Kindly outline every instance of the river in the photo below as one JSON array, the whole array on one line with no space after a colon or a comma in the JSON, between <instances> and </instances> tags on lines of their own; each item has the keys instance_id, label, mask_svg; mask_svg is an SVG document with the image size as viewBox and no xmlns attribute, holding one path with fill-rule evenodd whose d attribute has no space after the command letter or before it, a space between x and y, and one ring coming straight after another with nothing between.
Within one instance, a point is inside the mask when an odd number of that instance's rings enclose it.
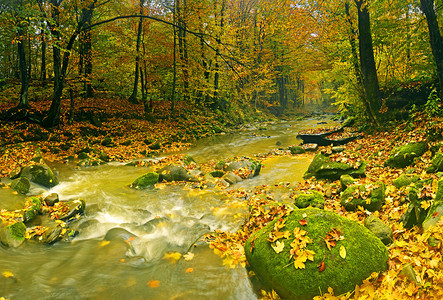
<instances>
[{"instance_id":1,"label":"river","mask_svg":"<svg viewBox=\"0 0 443 300\"><path fill-rule=\"evenodd\" d=\"M78 225L79 233L70 243L59 242L49 246L31 242L16 249L0 247L0 272L13 272L14 278L0 278L0 296L9 299L257 299L258 297L244 267L229 268L223 265L221 258L205 245L192 246L202 234L215 230L235 232L248 212L226 194L214 189L199 190L187 189L182 185L167 185L151 190L132 190L127 185L151 169L130 167L120 163L111 163L103 166L79 169L71 165L52 165L59 173L60 184L47 191L35 186L29 194L58 193L62 200L82 198L87 202L87 208ZM261 128L249 127L234 134L218 135L197 141L191 149L185 152L193 157L198 163L213 159L219 160L237 156L252 156L259 153L266 153L280 147L286 149L289 145L302 143L295 137L299 131L319 126L331 127L332 121L318 126L318 119L270 123ZM263 162L264 167L259 176L235 184L233 188L249 190L258 185L300 181L311 160L311 155L273 157ZM6 190L0 192L1 208L19 208L25 199ZM123 228L137 237L130 240L131 247L123 240L104 238L108 232L120 232L112 228ZM165 259L165 254L176 253L186 254L190 248L194 256L192 260L178 259Z\"/></svg>"}]
</instances>

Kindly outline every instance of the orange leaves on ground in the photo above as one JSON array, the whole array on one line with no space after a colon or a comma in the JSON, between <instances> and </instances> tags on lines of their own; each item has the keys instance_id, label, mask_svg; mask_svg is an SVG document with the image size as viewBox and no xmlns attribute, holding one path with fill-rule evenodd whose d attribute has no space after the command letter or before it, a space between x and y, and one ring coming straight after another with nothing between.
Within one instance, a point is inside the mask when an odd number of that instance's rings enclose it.
<instances>
[{"instance_id":1,"label":"orange leaves on ground","mask_svg":"<svg viewBox=\"0 0 443 300\"><path fill-rule=\"evenodd\" d=\"M147 286L149 286L151 288L156 288L160 286L160 281L158 280L152 280L147 282Z\"/></svg>"}]
</instances>

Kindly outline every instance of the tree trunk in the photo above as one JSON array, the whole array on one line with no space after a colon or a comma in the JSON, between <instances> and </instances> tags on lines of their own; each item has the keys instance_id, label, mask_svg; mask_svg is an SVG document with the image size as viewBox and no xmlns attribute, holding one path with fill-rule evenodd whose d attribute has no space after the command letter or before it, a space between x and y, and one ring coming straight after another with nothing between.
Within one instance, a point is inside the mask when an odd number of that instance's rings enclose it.
<instances>
[{"instance_id":1,"label":"tree trunk","mask_svg":"<svg viewBox=\"0 0 443 300\"><path fill-rule=\"evenodd\" d=\"M47 80L46 82L47 77L46 66L46 38L44 30L42 28L41 33L41 47L42 45L41 52L41 77L42 85L45 86L47 85Z\"/></svg>"},{"instance_id":2,"label":"tree trunk","mask_svg":"<svg viewBox=\"0 0 443 300\"><path fill-rule=\"evenodd\" d=\"M357 81L358 85L361 85L362 83L360 67L358 61L358 55L355 40L357 34L354 28L354 26L351 18L350 11L349 3L347 1L345 4L345 11L347 20L349 24L349 40L351 48L352 59L352 63Z\"/></svg>"},{"instance_id":3,"label":"tree trunk","mask_svg":"<svg viewBox=\"0 0 443 300\"><path fill-rule=\"evenodd\" d=\"M217 36L216 40L217 44L215 62L214 84L214 89L213 100L216 104L218 102L219 90L219 76L220 78L219 70L220 66L218 61L218 57L220 54L221 34L222 31L224 26L224 16L225 4L225 0L222 0L222 6L220 12L220 31Z\"/></svg>"},{"instance_id":4,"label":"tree trunk","mask_svg":"<svg viewBox=\"0 0 443 300\"><path fill-rule=\"evenodd\" d=\"M431 49L433 54L437 69L437 74L439 82L439 93L440 97L443 97L443 41L442 36L439 30L439 26L438 21L434 7L434 0L420 0L421 8L426 17L429 32Z\"/></svg>"},{"instance_id":5,"label":"tree trunk","mask_svg":"<svg viewBox=\"0 0 443 300\"><path fill-rule=\"evenodd\" d=\"M176 75L177 67L176 51L177 45L177 31L175 25L173 28L173 80L172 85L171 106L171 115L172 117L175 113L175 101L176 87L176 83L177 73ZM176 14L177 0L175 0L174 3L173 23L176 24L177 20L176 19Z\"/></svg>"},{"instance_id":6,"label":"tree trunk","mask_svg":"<svg viewBox=\"0 0 443 300\"><path fill-rule=\"evenodd\" d=\"M19 28L18 31L18 44L17 42L18 48L19 64L21 87L20 96L20 100L18 106L20 108L27 108L29 107L28 96L28 71L26 63L26 56L24 46L24 33L22 28Z\"/></svg>"},{"instance_id":7,"label":"tree trunk","mask_svg":"<svg viewBox=\"0 0 443 300\"><path fill-rule=\"evenodd\" d=\"M137 96L139 80L139 74L140 50L141 36L143 24L143 18L140 18L138 26L137 36L136 49L135 71L135 75L133 89L132 93L128 100L132 103L138 103ZM143 0L140 0L140 15L143 15Z\"/></svg>"},{"instance_id":8,"label":"tree trunk","mask_svg":"<svg viewBox=\"0 0 443 300\"><path fill-rule=\"evenodd\" d=\"M360 57L360 62L363 84L367 103L368 115L373 123L378 125L377 114L380 108L380 103L379 88L372 43L372 39L370 25L370 15L367 7L368 3L364 0L354 0L357 5L358 13L359 43Z\"/></svg>"}]
</instances>

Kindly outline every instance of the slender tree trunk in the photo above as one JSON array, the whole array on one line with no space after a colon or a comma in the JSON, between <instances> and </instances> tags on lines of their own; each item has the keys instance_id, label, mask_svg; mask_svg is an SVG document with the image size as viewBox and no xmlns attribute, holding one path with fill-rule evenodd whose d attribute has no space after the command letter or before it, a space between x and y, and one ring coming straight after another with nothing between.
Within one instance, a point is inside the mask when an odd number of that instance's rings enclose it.
<instances>
[{"instance_id":1,"label":"slender tree trunk","mask_svg":"<svg viewBox=\"0 0 443 300\"><path fill-rule=\"evenodd\" d=\"M45 86L47 85L47 80L46 82L47 77L46 66L46 38L44 30L42 28L41 33L41 47L42 45L41 52L41 77L42 85Z\"/></svg>"},{"instance_id":2,"label":"slender tree trunk","mask_svg":"<svg viewBox=\"0 0 443 300\"><path fill-rule=\"evenodd\" d=\"M187 42L186 35L186 29L187 25L184 16L186 13L186 0L183 0L183 8L180 4L180 0L177 0L177 6L176 10L177 16L177 22L180 27L178 29L178 42L180 58L181 68L183 75L183 96L185 101L189 100L189 83L188 60Z\"/></svg>"},{"instance_id":3,"label":"slender tree trunk","mask_svg":"<svg viewBox=\"0 0 443 300\"><path fill-rule=\"evenodd\" d=\"M26 57L24 43L24 33L22 28L19 28L18 33L18 44L17 42L18 48L19 64L21 87L20 96L20 100L18 106L20 108L27 108L29 107L28 96L28 76L27 72L28 70L26 64Z\"/></svg>"},{"instance_id":4,"label":"slender tree trunk","mask_svg":"<svg viewBox=\"0 0 443 300\"><path fill-rule=\"evenodd\" d=\"M128 100L132 103L138 103L137 96L139 80L139 71L140 53L140 49L141 37L143 25L143 18L140 18L138 26L137 36L136 49L135 73L135 75L133 89L132 93ZM140 0L140 15L143 15L143 6L144 0Z\"/></svg>"},{"instance_id":5,"label":"slender tree trunk","mask_svg":"<svg viewBox=\"0 0 443 300\"><path fill-rule=\"evenodd\" d=\"M27 77L28 75L28 82L31 78L32 66L32 52L31 41L30 34L28 34L28 67L28 72Z\"/></svg>"},{"instance_id":6,"label":"slender tree trunk","mask_svg":"<svg viewBox=\"0 0 443 300\"><path fill-rule=\"evenodd\" d=\"M218 61L218 57L220 54L221 36L224 25L224 16L225 4L225 0L222 0L222 6L220 12L220 31L216 39L217 44L215 62L214 84L214 89L213 100L216 104L218 102L219 90L219 76L220 78L219 70L220 66Z\"/></svg>"},{"instance_id":7,"label":"slender tree trunk","mask_svg":"<svg viewBox=\"0 0 443 300\"><path fill-rule=\"evenodd\" d=\"M380 108L380 103L379 88L372 43L372 39L370 25L370 15L367 7L368 3L364 0L354 0L357 5L358 13L359 43L360 57L360 62L363 84L365 90L365 94L367 102L368 114L372 122L378 125L377 114Z\"/></svg>"},{"instance_id":8,"label":"slender tree trunk","mask_svg":"<svg viewBox=\"0 0 443 300\"><path fill-rule=\"evenodd\" d=\"M362 85L361 73L359 64L358 59L358 55L355 40L356 36L357 38L357 33L354 27L350 13L350 9L349 4L347 1L345 4L345 11L347 20L349 24L349 40L351 48L352 59L352 63L357 81L358 85Z\"/></svg>"},{"instance_id":9,"label":"slender tree trunk","mask_svg":"<svg viewBox=\"0 0 443 300\"><path fill-rule=\"evenodd\" d=\"M426 17L429 32L431 49L433 54L437 69L437 74L439 82L439 95L443 98L443 41L442 36L439 30L439 26L438 21L434 7L434 0L420 0L421 8Z\"/></svg>"},{"instance_id":10,"label":"slender tree trunk","mask_svg":"<svg viewBox=\"0 0 443 300\"><path fill-rule=\"evenodd\" d=\"M176 55L177 41L177 31L175 25L173 28L173 80L172 85L171 106L171 116L174 116L175 112L175 101L176 87L176 83L177 73L176 75L177 67L177 59ZM177 20L176 16L177 6L177 1L179 0L174 0L173 24L176 24Z\"/></svg>"}]
</instances>

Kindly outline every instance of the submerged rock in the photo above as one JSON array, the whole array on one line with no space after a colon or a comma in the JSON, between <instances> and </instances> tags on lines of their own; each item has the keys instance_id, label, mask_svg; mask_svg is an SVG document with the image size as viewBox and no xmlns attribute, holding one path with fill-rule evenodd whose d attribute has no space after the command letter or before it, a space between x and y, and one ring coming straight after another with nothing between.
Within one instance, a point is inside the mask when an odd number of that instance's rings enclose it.
<instances>
[{"instance_id":1,"label":"submerged rock","mask_svg":"<svg viewBox=\"0 0 443 300\"><path fill-rule=\"evenodd\" d=\"M58 179L50 168L45 164L38 164L34 165L30 165L23 168L20 175L22 177L27 177L31 181L35 183L39 184L45 187L50 188L55 186L59 183Z\"/></svg>"},{"instance_id":2,"label":"submerged rock","mask_svg":"<svg viewBox=\"0 0 443 300\"><path fill-rule=\"evenodd\" d=\"M224 169L225 170L229 172L233 172L239 175L240 175L241 172L241 177L244 178L251 178L259 175L261 168L261 163L253 160L251 159L246 158L236 161L234 161L225 166Z\"/></svg>"},{"instance_id":3,"label":"submerged rock","mask_svg":"<svg viewBox=\"0 0 443 300\"><path fill-rule=\"evenodd\" d=\"M159 181L159 174L155 172L151 172L143 175L137 178L130 186L131 188L138 189L153 188L155 184Z\"/></svg>"},{"instance_id":4,"label":"submerged rock","mask_svg":"<svg viewBox=\"0 0 443 300\"><path fill-rule=\"evenodd\" d=\"M380 240L362 225L331 212L313 208L293 210L289 216L274 220L262 229L254 233L247 241L245 247L245 254L249 265L258 277L268 288L273 289L284 299L311 299L328 290L328 287L332 287L337 295L353 290L360 283L374 272L386 271L389 254L387 249ZM285 244L276 251L269 240L270 235L275 229L274 225L285 220L284 227L280 227L281 232L288 231L290 235L289 239L279 239ZM334 241L329 250L324 240ZM303 227L300 222L303 218L306 222ZM291 253L292 248L297 249Z\"/></svg>"},{"instance_id":5,"label":"submerged rock","mask_svg":"<svg viewBox=\"0 0 443 300\"><path fill-rule=\"evenodd\" d=\"M408 166L413 163L414 158L422 156L426 152L427 148L427 144L424 142L419 142L417 143L412 143L399 147L392 152L389 158L385 161L384 165L394 168L403 168Z\"/></svg>"},{"instance_id":6,"label":"submerged rock","mask_svg":"<svg viewBox=\"0 0 443 300\"><path fill-rule=\"evenodd\" d=\"M329 157L319 152L314 158L303 177L306 179L314 176L318 179L324 179L335 180L339 179L343 175L349 175L355 178L358 177L365 177L365 173L366 163L361 163L356 169L355 167L345 163L331 161Z\"/></svg>"},{"instance_id":7,"label":"submerged rock","mask_svg":"<svg viewBox=\"0 0 443 300\"><path fill-rule=\"evenodd\" d=\"M303 147L299 146L291 146L290 148L289 146L290 153L294 155L301 154L305 153L306 151Z\"/></svg>"},{"instance_id":8,"label":"submerged rock","mask_svg":"<svg viewBox=\"0 0 443 300\"><path fill-rule=\"evenodd\" d=\"M364 185L356 185L348 187L341 195L341 203L345 208L346 210L351 211L356 210L359 205L366 209L370 211L375 211L381 208L385 201L385 184L381 182L376 184L376 186Z\"/></svg>"}]
</instances>

